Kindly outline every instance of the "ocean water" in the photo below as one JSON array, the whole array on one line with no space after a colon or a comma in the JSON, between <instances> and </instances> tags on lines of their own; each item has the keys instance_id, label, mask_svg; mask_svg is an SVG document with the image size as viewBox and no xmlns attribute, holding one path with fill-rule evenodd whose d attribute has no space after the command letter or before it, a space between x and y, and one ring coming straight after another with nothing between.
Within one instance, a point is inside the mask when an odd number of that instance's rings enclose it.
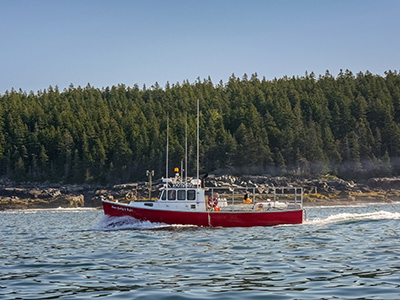
<instances>
[{"instance_id":1,"label":"ocean water","mask_svg":"<svg viewBox=\"0 0 400 300\"><path fill-rule=\"evenodd\" d=\"M240 228L201 228L193 226L170 226L137 221L131 218L106 218L101 210L82 209L26 210L0 212L0 299L220 299L400 299L400 203L393 204L337 207L317 207L307 208L307 220L301 225L288 225L272 227Z\"/></svg>"}]
</instances>

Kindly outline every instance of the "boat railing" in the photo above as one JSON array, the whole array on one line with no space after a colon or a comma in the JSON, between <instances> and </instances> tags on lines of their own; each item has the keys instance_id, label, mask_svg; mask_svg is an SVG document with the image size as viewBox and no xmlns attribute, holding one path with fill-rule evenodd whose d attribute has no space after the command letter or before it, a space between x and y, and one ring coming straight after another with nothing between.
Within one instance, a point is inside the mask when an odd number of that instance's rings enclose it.
<instances>
[{"instance_id":1,"label":"boat railing","mask_svg":"<svg viewBox=\"0 0 400 300\"><path fill-rule=\"evenodd\" d=\"M298 187L289 186L285 187L273 187L266 189L262 189L254 187L211 187L205 189L205 196L212 199L217 199L218 203L222 210L237 209L260 210L268 210L272 209L279 210L291 210L302 209L303 205L303 187Z\"/></svg>"}]
</instances>

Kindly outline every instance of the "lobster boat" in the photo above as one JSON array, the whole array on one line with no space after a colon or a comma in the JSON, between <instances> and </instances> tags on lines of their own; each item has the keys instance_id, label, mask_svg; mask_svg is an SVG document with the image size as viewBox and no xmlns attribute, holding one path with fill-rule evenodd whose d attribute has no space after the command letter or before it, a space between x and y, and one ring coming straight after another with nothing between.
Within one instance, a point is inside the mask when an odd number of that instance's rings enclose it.
<instances>
[{"instance_id":1,"label":"lobster boat","mask_svg":"<svg viewBox=\"0 0 400 300\"><path fill-rule=\"evenodd\" d=\"M256 188L206 188L202 183L195 179L187 183L183 183L177 178L165 180L158 199L154 201L150 200L131 201L128 205L112 201L102 200L105 214L109 216L129 216L142 221L148 221L157 223L191 225L211 227L237 227L270 226L282 224L301 224L303 220L303 189L299 187L272 187L269 192L256 193Z\"/></svg>"}]
</instances>

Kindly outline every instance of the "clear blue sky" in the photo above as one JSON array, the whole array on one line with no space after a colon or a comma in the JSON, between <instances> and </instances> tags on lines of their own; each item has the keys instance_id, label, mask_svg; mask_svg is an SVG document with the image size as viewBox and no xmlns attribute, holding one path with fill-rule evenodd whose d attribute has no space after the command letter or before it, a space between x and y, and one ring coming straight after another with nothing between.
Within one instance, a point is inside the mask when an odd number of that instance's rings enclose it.
<instances>
[{"instance_id":1,"label":"clear blue sky","mask_svg":"<svg viewBox=\"0 0 400 300\"><path fill-rule=\"evenodd\" d=\"M71 84L85 86L89 83L93 86L100 88L122 83L128 86L145 84L148 88L156 82L163 88L167 81L173 83L210 77L216 85L221 79L225 83L233 73L238 77L256 72L260 78L274 79L284 76L303 76L306 71L324 75L326 69L336 76L340 69L348 69L355 73L368 71L381 75L387 70L400 70L400 0L337 0L333 1L315 0L304 1L230 0L152 0L134 1L112 0L108 1L94 0L0 0L0 95L11 88L34 92L56 85L62 90Z\"/></svg>"}]
</instances>

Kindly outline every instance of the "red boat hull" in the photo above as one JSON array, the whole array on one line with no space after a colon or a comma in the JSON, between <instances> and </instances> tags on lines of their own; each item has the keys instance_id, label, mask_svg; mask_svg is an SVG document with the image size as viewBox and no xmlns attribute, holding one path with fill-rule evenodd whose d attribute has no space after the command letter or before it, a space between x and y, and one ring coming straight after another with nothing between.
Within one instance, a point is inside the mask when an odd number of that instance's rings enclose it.
<instances>
[{"instance_id":1,"label":"red boat hull","mask_svg":"<svg viewBox=\"0 0 400 300\"><path fill-rule=\"evenodd\" d=\"M303 220L303 209L278 212L259 212L257 211L251 212L192 212L174 211L147 209L131 207L127 205L103 201L103 206L105 215L112 216L130 216L139 220L159 223L203 226L210 227L242 227L265 226L272 226L282 224L301 224Z\"/></svg>"}]
</instances>

